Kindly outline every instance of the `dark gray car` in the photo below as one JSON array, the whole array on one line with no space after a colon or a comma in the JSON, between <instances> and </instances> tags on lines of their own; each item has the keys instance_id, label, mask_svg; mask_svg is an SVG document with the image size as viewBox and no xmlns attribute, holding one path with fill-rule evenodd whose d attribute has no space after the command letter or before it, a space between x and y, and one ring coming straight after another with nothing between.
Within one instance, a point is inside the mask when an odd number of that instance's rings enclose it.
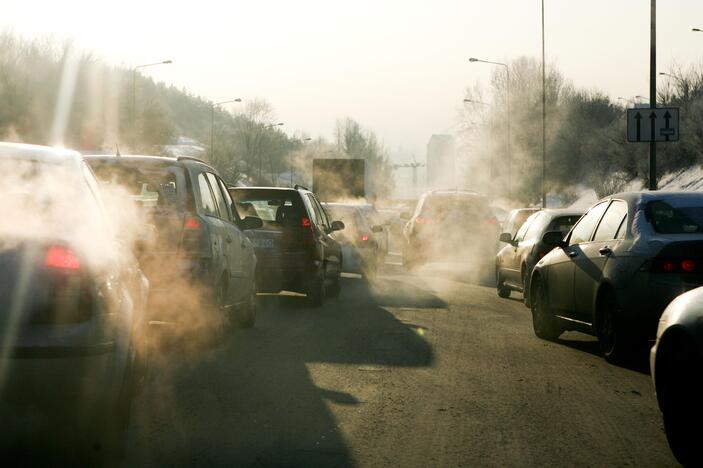
<instances>
[{"instance_id":1,"label":"dark gray car","mask_svg":"<svg viewBox=\"0 0 703 468\"><path fill-rule=\"evenodd\" d=\"M150 300L150 318L181 323L190 322L194 328L214 328L219 336L230 323L245 327L253 327L256 315L256 293L255 274L257 261L252 244L242 231L261 226L261 220L255 217L239 218L225 184L215 169L202 161L187 157L125 156L85 156L101 183L123 186L127 194L146 214L148 238L140 256L140 262L152 285ZM202 310L201 304L211 305L208 309L216 313L208 318L205 313L192 314L192 310Z\"/></svg>"},{"instance_id":2,"label":"dark gray car","mask_svg":"<svg viewBox=\"0 0 703 468\"><path fill-rule=\"evenodd\" d=\"M578 330L597 336L604 356L611 361L620 360L654 337L660 315L671 300L681 293L703 284L703 194L676 192L633 192L613 195L598 202L586 213L563 240L561 232L546 232L542 240L557 247L539 261L533 270L530 291L534 330L538 337L555 339L565 330Z\"/></svg>"}]
</instances>

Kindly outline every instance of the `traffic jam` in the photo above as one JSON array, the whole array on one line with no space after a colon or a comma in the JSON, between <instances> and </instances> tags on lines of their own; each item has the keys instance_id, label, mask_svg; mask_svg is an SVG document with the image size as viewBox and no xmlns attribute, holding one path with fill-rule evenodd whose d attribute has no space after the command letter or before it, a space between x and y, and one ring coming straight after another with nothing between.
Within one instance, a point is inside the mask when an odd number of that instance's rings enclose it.
<instances>
[{"instance_id":1,"label":"traffic jam","mask_svg":"<svg viewBox=\"0 0 703 468\"><path fill-rule=\"evenodd\" d=\"M68 5L40 0L5 4L0 20L0 449L5 466L147 467L216 466L230 467L703 466L703 61L690 36L703 37L703 2L681 0L661 7L658 27L656 0L623 3L594 0L576 10L571 4L437 0L436 4L357 2L340 5L312 0L271 4L203 2L185 7L167 2L78 2ZM700 16L701 29L681 24Z\"/></svg>"}]
</instances>

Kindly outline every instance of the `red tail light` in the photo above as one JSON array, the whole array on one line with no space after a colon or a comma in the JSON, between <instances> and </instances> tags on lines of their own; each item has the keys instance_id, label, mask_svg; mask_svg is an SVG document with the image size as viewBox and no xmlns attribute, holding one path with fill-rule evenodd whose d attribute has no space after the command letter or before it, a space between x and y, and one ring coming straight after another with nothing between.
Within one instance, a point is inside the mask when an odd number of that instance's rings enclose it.
<instances>
[{"instance_id":1,"label":"red tail light","mask_svg":"<svg viewBox=\"0 0 703 468\"><path fill-rule=\"evenodd\" d=\"M415 222L418 224L427 224L431 222L432 221L428 218L419 216L415 218Z\"/></svg>"},{"instance_id":2,"label":"red tail light","mask_svg":"<svg viewBox=\"0 0 703 468\"><path fill-rule=\"evenodd\" d=\"M303 217L302 220L302 227L311 227L311 222L309 218L305 217Z\"/></svg>"},{"instance_id":3,"label":"red tail light","mask_svg":"<svg viewBox=\"0 0 703 468\"><path fill-rule=\"evenodd\" d=\"M653 260L652 266L653 264L652 270L669 273L697 273L698 271L696 262L692 259L683 259L659 258Z\"/></svg>"},{"instance_id":4,"label":"red tail light","mask_svg":"<svg viewBox=\"0 0 703 468\"><path fill-rule=\"evenodd\" d=\"M498 224L498 222L496 218L495 217L491 217L486 220L486 222L488 225L492 225L494 226Z\"/></svg>"},{"instance_id":5,"label":"red tail light","mask_svg":"<svg viewBox=\"0 0 703 468\"><path fill-rule=\"evenodd\" d=\"M50 268L66 270L78 270L81 266L78 258L74 252L66 247L58 246L51 246L47 251L45 259L45 265Z\"/></svg>"},{"instance_id":6,"label":"red tail light","mask_svg":"<svg viewBox=\"0 0 703 468\"><path fill-rule=\"evenodd\" d=\"M186 218L184 225L185 230L186 229L198 229L202 226L200 222L197 218L189 217L190 218Z\"/></svg>"},{"instance_id":7,"label":"red tail light","mask_svg":"<svg viewBox=\"0 0 703 468\"><path fill-rule=\"evenodd\" d=\"M365 241L364 242L369 240L369 236L367 235L362 235L361 237L361 241Z\"/></svg>"}]
</instances>

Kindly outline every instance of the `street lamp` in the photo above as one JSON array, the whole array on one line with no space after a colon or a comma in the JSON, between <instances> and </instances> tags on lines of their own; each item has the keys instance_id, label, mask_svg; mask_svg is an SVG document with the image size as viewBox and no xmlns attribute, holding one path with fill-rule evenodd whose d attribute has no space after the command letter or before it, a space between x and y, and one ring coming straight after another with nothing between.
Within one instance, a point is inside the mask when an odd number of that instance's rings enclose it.
<instances>
[{"instance_id":1,"label":"street lamp","mask_svg":"<svg viewBox=\"0 0 703 468\"><path fill-rule=\"evenodd\" d=\"M511 127L510 94L510 70L508 65L504 63L484 60L473 57L469 58L469 62L474 63L483 63L505 67L506 75L507 112L507 145L508 161L507 165L508 169L508 199L512 199L511 168Z\"/></svg>"},{"instance_id":2,"label":"street lamp","mask_svg":"<svg viewBox=\"0 0 703 468\"><path fill-rule=\"evenodd\" d=\"M134 67L133 70L132 104L131 108L132 114L132 121L133 131L137 130L136 129L136 78L138 69L143 68L160 65L173 64L172 60L164 60L164 61L146 64L139 65Z\"/></svg>"},{"instance_id":3,"label":"street lamp","mask_svg":"<svg viewBox=\"0 0 703 468\"><path fill-rule=\"evenodd\" d=\"M692 31L695 32L703 32L703 30L698 28L693 28Z\"/></svg>"},{"instance_id":4,"label":"street lamp","mask_svg":"<svg viewBox=\"0 0 703 468\"><path fill-rule=\"evenodd\" d=\"M683 78L679 76L669 73L663 72L659 72L659 75L669 77L669 78L673 78L680 82L683 81Z\"/></svg>"},{"instance_id":5,"label":"street lamp","mask_svg":"<svg viewBox=\"0 0 703 468\"><path fill-rule=\"evenodd\" d=\"M464 104L465 103L478 104L490 107L492 107L492 105L491 104L480 101L468 99L463 99Z\"/></svg>"},{"instance_id":6,"label":"street lamp","mask_svg":"<svg viewBox=\"0 0 703 468\"><path fill-rule=\"evenodd\" d=\"M282 122L278 122L280 123L270 124L263 127L267 129L269 128L273 128L277 126L282 126L285 124Z\"/></svg>"},{"instance_id":7,"label":"street lamp","mask_svg":"<svg viewBox=\"0 0 703 468\"><path fill-rule=\"evenodd\" d=\"M211 160L214 164L214 129L215 107L224 104L237 102L238 103L242 101L240 97L235 99L229 100L213 103L212 102L211 109L211 144L210 148L211 152L210 154Z\"/></svg>"}]
</instances>

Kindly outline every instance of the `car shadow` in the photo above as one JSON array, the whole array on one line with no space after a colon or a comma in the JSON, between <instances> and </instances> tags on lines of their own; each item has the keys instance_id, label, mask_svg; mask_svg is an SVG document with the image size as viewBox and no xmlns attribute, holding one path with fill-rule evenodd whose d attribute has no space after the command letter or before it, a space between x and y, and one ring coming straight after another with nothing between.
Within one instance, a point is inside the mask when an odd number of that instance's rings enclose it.
<instances>
[{"instance_id":1,"label":"car shadow","mask_svg":"<svg viewBox=\"0 0 703 468\"><path fill-rule=\"evenodd\" d=\"M365 280L344 278L341 298L327 299L323 308L305 308L303 296L267 296L262 299L263 307L255 329L233 331L221 348L191 356L179 354L161 356L152 367L147 388L135 405L125 465L290 466L351 466L355 464L333 411L368 404L354 391L360 389L356 382L369 372L391 372L394 367L430 367L434 360L433 348L413 327L400 321L383 307L389 300L372 292ZM408 300L395 303L436 306L442 302L428 292L421 291ZM410 288L399 281L386 285L400 291L410 293ZM345 364L344 373L330 372L328 363Z\"/></svg>"},{"instance_id":2,"label":"car shadow","mask_svg":"<svg viewBox=\"0 0 703 468\"><path fill-rule=\"evenodd\" d=\"M566 332L554 342L580 351L585 352L603 359L597 338L576 332ZM612 364L623 368L647 375L650 375L649 363L648 359L649 355L649 351L644 346L632 351L632 355L617 364Z\"/></svg>"}]
</instances>

